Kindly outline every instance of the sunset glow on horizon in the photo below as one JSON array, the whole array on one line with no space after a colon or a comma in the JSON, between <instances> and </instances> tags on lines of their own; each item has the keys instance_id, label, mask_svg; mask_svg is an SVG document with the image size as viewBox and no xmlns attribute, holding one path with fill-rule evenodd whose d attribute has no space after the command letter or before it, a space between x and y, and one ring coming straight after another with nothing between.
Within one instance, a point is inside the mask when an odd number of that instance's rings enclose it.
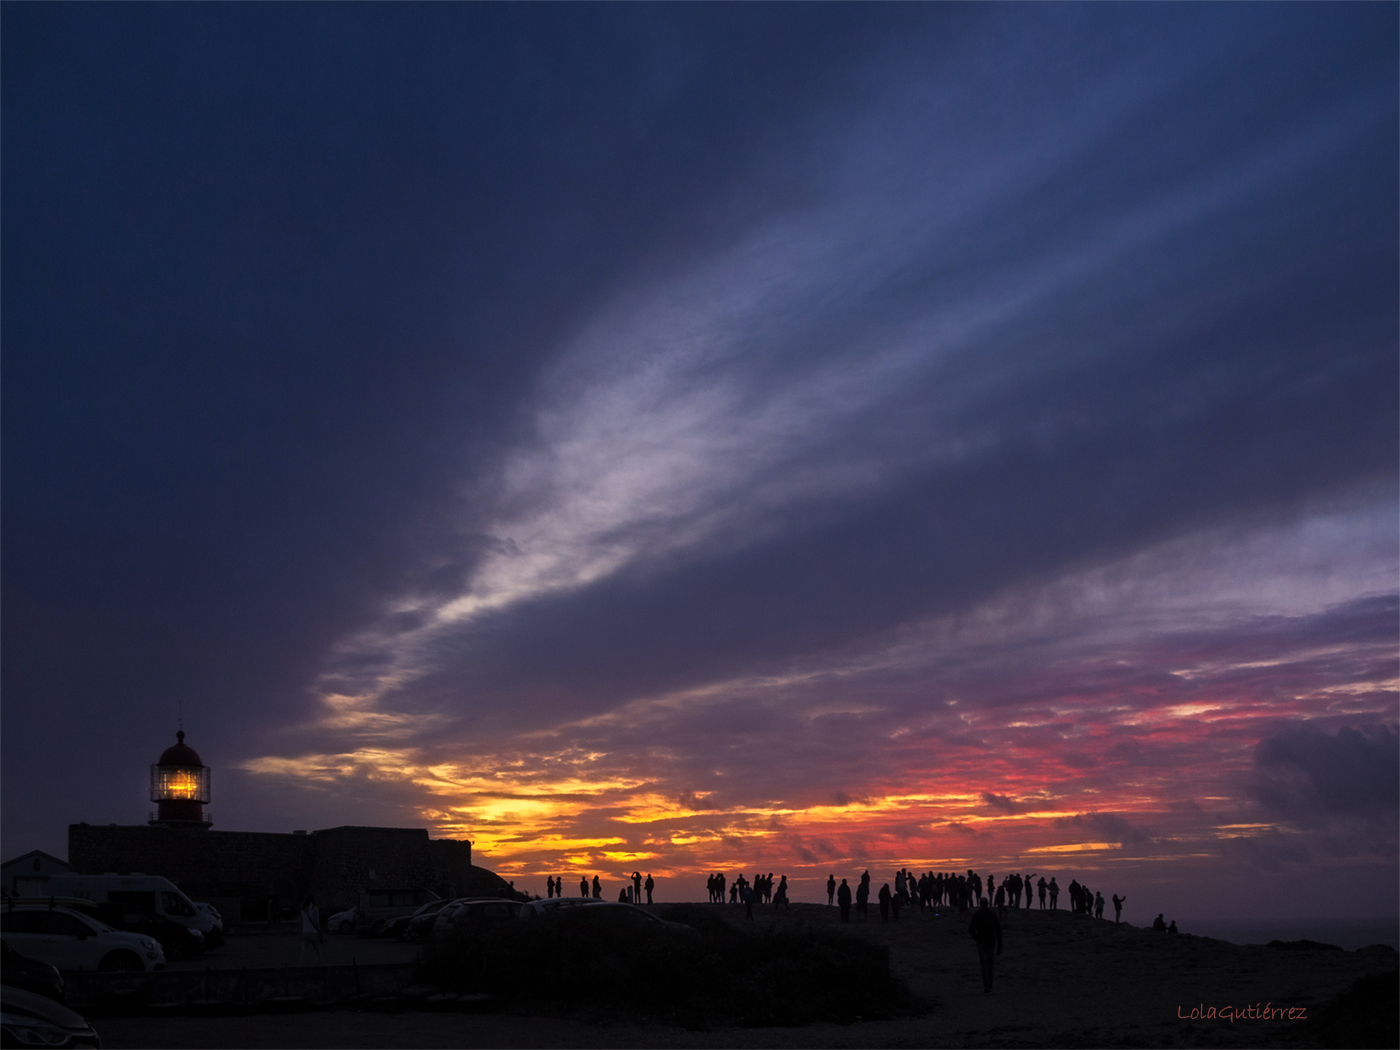
<instances>
[{"instance_id":1,"label":"sunset glow on horizon","mask_svg":"<svg viewBox=\"0 0 1400 1050\"><path fill-rule=\"evenodd\" d=\"M787 874L796 900L824 900L827 874L892 879L895 869L1059 872L1177 916L1392 915L1400 882L1400 204L1400 83L1395 5L9 5L5 6L4 117L4 826L8 850L62 853L68 824L145 822L145 771L180 719L214 779L213 832L396 826L474 842L473 858L529 891L650 871L666 899L702 899L710 872Z\"/></svg>"}]
</instances>

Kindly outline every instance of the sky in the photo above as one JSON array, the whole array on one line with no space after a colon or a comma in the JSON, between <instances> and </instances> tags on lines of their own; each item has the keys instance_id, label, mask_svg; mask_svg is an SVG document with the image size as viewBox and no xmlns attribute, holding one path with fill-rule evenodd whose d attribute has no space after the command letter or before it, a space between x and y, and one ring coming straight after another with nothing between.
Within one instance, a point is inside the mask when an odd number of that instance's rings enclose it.
<instances>
[{"instance_id":1,"label":"sky","mask_svg":"<svg viewBox=\"0 0 1400 1050\"><path fill-rule=\"evenodd\" d=\"M1392 5L9 5L0 8L0 265L3 432L3 848L65 854L68 823L144 823L148 769L182 724L212 773L214 829L284 831L352 824L406 826L473 841L476 861L541 894L546 876L653 874L671 898L701 899L708 872L786 873L796 900L819 900L827 875L891 879L896 868L1056 874L1129 897L1125 918L1394 916L1400 896L1400 634L1397 9Z\"/></svg>"}]
</instances>

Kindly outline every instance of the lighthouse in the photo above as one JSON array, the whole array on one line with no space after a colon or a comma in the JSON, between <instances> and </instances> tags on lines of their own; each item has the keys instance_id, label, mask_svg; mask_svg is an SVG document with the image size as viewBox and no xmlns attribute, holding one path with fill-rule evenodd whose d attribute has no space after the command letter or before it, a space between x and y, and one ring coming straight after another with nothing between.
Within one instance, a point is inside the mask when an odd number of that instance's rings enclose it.
<instances>
[{"instance_id":1,"label":"lighthouse","mask_svg":"<svg viewBox=\"0 0 1400 1050\"><path fill-rule=\"evenodd\" d=\"M157 806L157 812L149 824L192 829L208 829L212 822L205 819L203 808L210 800L210 769L203 764L197 752L184 743L185 734L182 728L176 733L177 742L162 753L157 763L150 767L150 798Z\"/></svg>"}]
</instances>

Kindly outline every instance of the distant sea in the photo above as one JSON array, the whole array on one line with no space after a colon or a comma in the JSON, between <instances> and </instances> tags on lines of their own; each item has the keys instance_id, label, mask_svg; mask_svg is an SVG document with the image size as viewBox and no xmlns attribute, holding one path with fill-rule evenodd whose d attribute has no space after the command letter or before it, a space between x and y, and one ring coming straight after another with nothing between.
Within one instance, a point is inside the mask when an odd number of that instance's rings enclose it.
<instances>
[{"instance_id":1,"label":"distant sea","mask_svg":"<svg viewBox=\"0 0 1400 1050\"><path fill-rule=\"evenodd\" d=\"M1400 951L1400 919L1373 919L1303 920L1177 920L1179 932L1201 935L1240 944L1266 944L1272 940L1290 941L1303 939L1337 945L1348 951L1371 944L1386 944Z\"/></svg>"}]
</instances>

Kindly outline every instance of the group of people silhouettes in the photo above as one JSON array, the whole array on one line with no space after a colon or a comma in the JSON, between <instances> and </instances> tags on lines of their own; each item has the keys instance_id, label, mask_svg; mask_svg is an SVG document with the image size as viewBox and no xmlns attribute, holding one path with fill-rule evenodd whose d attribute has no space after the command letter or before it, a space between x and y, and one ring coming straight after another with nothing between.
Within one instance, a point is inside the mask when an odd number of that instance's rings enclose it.
<instances>
[{"instance_id":1,"label":"group of people silhouettes","mask_svg":"<svg viewBox=\"0 0 1400 1050\"><path fill-rule=\"evenodd\" d=\"M1034 908L1037 902L1040 910L1057 911L1061 889L1057 877L1011 872L998 881L994 875L982 876L972 868L963 873L929 871L918 874L901 867L891 881L883 884L876 895L881 922L897 921L902 908L916 905L921 913L927 909L956 909L961 916L984 905L1004 917L1008 909ZM838 907L841 922L850 922L854 904L854 914L868 921L871 878L868 870L861 873L854 890L847 879L838 880L833 872L826 881L828 905ZM1075 879L1067 886L1072 913L1102 918L1106 902L1101 892L1095 892ZM1001 922L996 923L997 936L991 936L992 923L985 919L978 919L980 935L989 939L978 944L997 942ZM1113 895L1114 922L1120 922L1125 896Z\"/></svg>"},{"instance_id":2,"label":"group of people silhouettes","mask_svg":"<svg viewBox=\"0 0 1400 1050\"><path fill-rule=\"evenodd\" d=\"M1056 878L1011 872L998 881L992 874L984 878L972 868L963 873L927 871L919 874L902 867L876 894L881 922L897 921L902 908L916 906L920 910L949 908L965 914L984 904L1004 917L1008 909L1033 908L1037 900L1040 910L1057 911L1061 887ZM787 875L781 875L776 885L772 872L755 874L751 883L741 872L731 884L723 873L717 872L706 878L710 903L745 904L747 918L752 920L754 904L789 908ZM845 878L839 881L830 873L826 883L828 905L838 907L842 923L851 921L852 905L855 914L868 922L872 882L868 869L859 876L854 891ZM1074 878L1067 886L1071 912L1102 919L1106 903L1101 891L1095 892ZM618 901L634 903L652 904L655 885L652 875L634 871L619 893ZM582 876L579 886L580 896L602 899L601 879ZM550 898L565 896L563 876L547 878L547 893ZM1125 897L1113 894L1114 922L1120 922ZM1153 928L1176 933L1175 922L1168 927L1160 915ZM989 926L985 919L978 922L984 936Z\"/></svg>"},{"instance_id":3,"label":"group of people silhouettes","mask_svg":"<svg viewBox=\"0 0 1400 1050\"><path fill-rule=\"evenodd\" d=\"M736 876L733 883L729 884L724 873L714 873L708 877L707 882L710 903L724 904L726 897L726 887L728 887L728 903L743 903L746 908L746 919L753 920L753 904L770 904L775 908L790 908L787 878L785 874L781 875L775 889L772 872L765 875L758 872L751 883L741 872Z\"/></svg>"},{"instance_id":4,"label":"group of people silhouettes","mask_svg":"<svg viewBox=\"0 0 1400 1050\"><path fill-rule=\"evenodd\" d=\"M647 904L652 904L655 882L650 873L644 876L638 871L634 871L630 878L631 885L625 884L618 897L619 902L641 904L644 890ZM581 897L601 900L603 891L600 878L596 875L592 878L591 885L587 875L581 877L579 888ZM547 879L546 885L548 898L565 897L565 884L562 876L556 877L551 875Z\"/></svg>"}]
</instances>

